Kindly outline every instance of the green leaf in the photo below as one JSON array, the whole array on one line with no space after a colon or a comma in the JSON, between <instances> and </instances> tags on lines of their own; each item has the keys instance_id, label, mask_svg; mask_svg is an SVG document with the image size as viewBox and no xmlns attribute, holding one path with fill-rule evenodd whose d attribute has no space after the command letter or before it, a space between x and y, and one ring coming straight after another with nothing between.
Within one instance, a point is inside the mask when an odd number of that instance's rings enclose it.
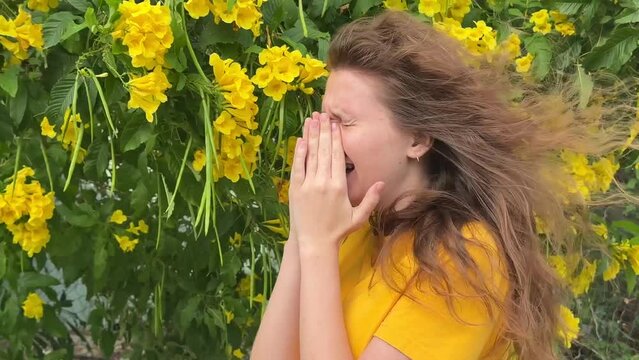
<instances>
[{"instance_id":1,"label":"green leaf","mask_svg":"<svg viewBox=\"0 0 639 360\"><path fill-rule=\"evenodd\" d=\"M615 18L615 23L618 24L634 23L639 22L639 10L626 9L623 11L618 16L616 20Z\"/></svg>"},{"instance_id":2,"label":"green leaf","mask_svg":"<svg viewBox=\"0 0 639 360\"><path fill-rule=\"evenodd\" d=\"M589 74L586 73L581 65L582 64L578 64L578 70L576 76L575 74L576 79L576 83L578 86L580 96L579 107L580 109L584 109L588 103L593 90L593 82Z\"/></svg>"},{"instance_id":3,"label":"green leaf","mask_svg":"<svg viewBox=\"0 0 639 360\"><path fill-rule=\"evenodd\" d=\"M74 72L60 78L53 87L51 91L48 105L45 113L51 122L55 122L57 124L62 124L63 120L63 116L65 112L71 105L74 93L74 87L76 76ZM78 81L82 81L81 77ZM80 87L81 83L77 85Z\"/></svg>"},{"instance_id":4,"label":"green leaf","mask_svg":"<svg viewBox=\"0 0 639 360\"><path fill-rule=\"evenodd\" d=\"M121 151L125 152L136 149L141 145L147 142L150 138L154 136L153 130L153 126L147 122L139 122L139 127L132 126L125 128L122 134L122 142L124 145Z\"/></svg>"},{"instance_id":5,"label":"green leaf","mask_svg":"<svg viewBox=\"0 0 639 360\"><path fill-rule=\"evenodd\" d=\"M68 330L55 313L51 311L49 311L45 308L44 314L42 320L42 324L43 328L47 330L48 333L56 337L63 338L68 336ZM55 359L62 359L59 357L55 357Z\"/></svg>"},{"instance_id":6,"label":"green leaf","mask_svg":"<svg viewBox=\"0 0 639 360\"><path fill-rule=\"evenodd\" d=\"M85 0L66 0L71 6L78 10L82 13L85 13L90 6L89 2Z\"/></svg>"},{"instance_id":7,"label":"green leaf","mask_svg":"<svg viewBox=\"0 0 639 360\"><path fill-rule=\"evenodd\" d=\"M356 2L352 12L354 18L357 18L362 16L366 13L373 7L380 5L384 1L380 0L356 0Z\"/></svg>"},{"instance_id":8,"label":"green leaf","mask_svg":"<svg viewBox=\"0 0 639 360\"><path fill-rule=\"evenodd\" d=\"M534 57L533 64L533 73L536 78L540 80L544 79L550 70L550 64L552 57L552 47L548 39L542 35L537 34L524 40L525 46L529 53L532 53Z\"/></svg>"},{"instance_id":9,"label":"green leaf","mask_svg":"<svg viewBox=\"0 0 639 360\"><path fill-rule=\"evenodd\" d=\"M58 12L49 16L43 25L44 48L46 49L50 48L67 39L78 32L86 28L87 26L83 21L84 19L69 12ZM76 21L82 21L82 23L76 23Z\"/></svg>"},{"instance_id":10,"label":"green leaf","mask_svg":"<svg viewBox=\"0 0 639 360\"><path fill-rule=\"evenodd\" d=\"M627 293L630 294L633 292L637 282L637 274L635 274L631 267L632 266L627 265L625 268L625 277L627 288Z\"/></svg>"},{"instance_id":11,"label":"green leaf","mask_svg":"<svg viewBox=\"0 0 639 360\"><path fill-rule=\"evenodd\" d=\"M633 222L629 220L620 220L616 221L613 221L611 225L612 225L613 228L622 229L626 230L634 235L639 235L639 224Z\"/></svg>"},{"instance_id":12,"label":"green leaf","mask_svg":"<svg viewBox=\"0 0 639 360\"><path fill-rule=\"evenodd\" d=\"M628 62L638 45L639 37L639 31L630 27L616 28L605 43L594 48L584 59L584 65L586 69L593 71L602 68L607 68L614 72L618 72L622 65Z\"/></svg>"},{"instance_id":13,"label":"green leaf","mask_svg":"<svg viewBox=\"0 0 639 360\"><path fill-rule=\"evenodd\" d=\"M102 278L104 274L106 268L108 256L107 250L102 246L98 246L95 250L94 254L93 273L94 281L99 282Z\"/></svg>"},{"instance_id":14,"label":"green leaf","mask_svg":"<svg viewBox=\"0 0 639 360\"><path fill-rule=\"evenodd\" d=\"M18 281L18 287L24 290L29 290L57 285L59 284L59 281L55 278L51 276L43 274L32 272L24 272L20 274Z\"/></svg>"},{"instance_id":15,"label":"green leaf","mask_svg":"<svg viewBox=\"0 0 639 360\"><path fill-rule=\"evenodd\" d=\"M150 195L148 190L143 181L139 181L136 186L136 187L131 195L131 205L133 209L137 212L144 211L150 199Z\"/></svg>"},{"instance_id":16,"label":"green leaf","mask_svg":"<svg viewBox=\"0 0 639 360\"><path fill-rule=\"evenodd\" d=\"M179 313L179 319L178 324L180 332L184 334L186 330L195 316L196 311L201 301L199 296L195 296L186 301L183 307Z\"/></svg>"},{"instance_id":17,"label":"green leaf","mask_svg":"<svg viewBox=\"0 0 639 360\"><path fill-rule=\"evenodd\" d=\"M6 249L4 244L0 244L0 280L5 276L7 268L7 264Z\"/></svg>"},{"instance_id":18,"label":"green leaf","mask_svg":"<svg viewBox=\"0 0 639 360\"><path fill-rule=\"evenodd\" d=\"M18 89L18 77L20 70L20 66L16 65L13 65L0 72L0 87L12 97L15 97Z\"/></svg>"},{"instance_id":19,"label":"green leaf","mask_svg":"<svg viewBox=\"0 0 639 360\"><path fill-rule=\"evenodd\" d=\"M67 207L64 203L56 205L56 212L60 213L65 221L74 226L83 227L88 228L93 226L98 223L98 213L94 210L87 204L81 204L76 207L72 210Z\"/></svg>"},{"instance_id":20,"label":"green leaf","mask_svg":"<svg viewBox=\"0 0 639 360\"><path fill-rule=\"evenodd\" d=\"M16 127L20 125L24 117L25 112L27 107L28 97L28 92L25 86L19 86L16 97L9 99L9 112L10 116L13 120Z\"/></svg>"}]
</instances>

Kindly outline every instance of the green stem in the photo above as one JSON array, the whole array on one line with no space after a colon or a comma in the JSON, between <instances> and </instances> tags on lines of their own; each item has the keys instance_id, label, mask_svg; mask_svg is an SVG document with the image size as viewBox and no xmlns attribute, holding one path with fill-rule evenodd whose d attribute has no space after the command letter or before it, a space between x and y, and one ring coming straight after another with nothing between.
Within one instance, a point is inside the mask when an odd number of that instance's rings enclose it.
<instances>
[{"instance_id":1,"label":"green stem","mask_svg":"<svg viewBox=\"0 0 639 360\"><path fill-rule=\"evenodd\" d=\"M155 163L156 171L157 192L158 200L158 222L156 240L155 248L156 252L159 248L159 245L161 236L162 220L162 197L160 185L160 176L159 167L156 159Z\"/></svg>"},{"instance_id":2,"label":"green stem","mask_svg":"<svg viewBox=\"0 0 639 360\"><path fill-rule=\"evenodd\" d=\"M53 191L53 183L48 158L46 154L46 151L43 144L42 139L40 139L40 146L44 161L50 186L50 191Z\"/></svg>"},{"instance_id":3,"label":"green stem","mask_svg":"<svg viewBox=\"0 0 639 360\"><path fill-rule=\"evenodd\" d=\"M20 138L16 138L17 146L16 157L14 165L13 180L12 192L11 196L13 197L17 183L17 174L22 150L22 146Z\"/></svg>"},{"instance_id":4,"label":"green stem","mask_svg":"<svg viewBox=\"0 0 639 360\"><path fill-rule=\"evenodd\" d=\"M298 0L298 6L300 21L302 26L304 37L308 37L308 31L305 20L303 8L302 0Z\"/></svg>"},{"instance_id":5,"label":"green stem","mask_svg":"<svg viewBox=\"0 0 639 360\"><path fill-rule=\"evenodd\" d=\"M179 188L184 170L186 166L186 161L188 157L190 150L192 142L192 138L190 136L187 144L178 176L176 182L175 188L168 203L166 212L168 212L164 214L168 217L172 214L166 214L170 211L168 210L173 208L176 195Z\"/></svg>"},{"instance_id":6,"label":"green stem","mask_svg":"<svg viewBox=\"0 0 639 360\"><path fill-rule=\"evenodd\" d=\"M183 28L185 36L187 48L193 62L198 72L202 78L208 81L210 81L209 80L202 69L198 61L189 38L186 26L185 16L184 9L184 3L182 3L181 12Z\"/></svg>"}]
</instances>

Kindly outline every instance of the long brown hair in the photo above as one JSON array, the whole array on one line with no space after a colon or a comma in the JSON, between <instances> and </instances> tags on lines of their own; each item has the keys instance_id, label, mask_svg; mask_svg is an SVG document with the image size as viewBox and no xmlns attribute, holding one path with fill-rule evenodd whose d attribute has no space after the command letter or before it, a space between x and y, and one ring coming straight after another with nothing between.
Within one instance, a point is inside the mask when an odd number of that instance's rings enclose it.
<instances>
[{"instance_id":1,"label":"long brown hair","mask_svg":"<svg viewBox=\"0 0 639 360\"><path fill-rule=\"evenodd\" d=\"M328 66L330 70L347 69L371 76L382 84L380 98L390 110L400 128L417 136L427 134L434 139L433 146L421 160L428 184L419 194L403 194L414 198L408 207L395 211L395 205L402 197L383 209L379 209L370 220L379 237L415 230L414 253L420 268L419 277L428 281L438 293L446 296L449 307L453 311L448 273L444 270L436 249L444 249L484 304L495 304L500 311L503 322L503 339L511 341L520 359L555 359L556 355L553 349L559 320L559 306L566 296L562 284L542 253L540 238L536 230L536 217L545 221L549 245L557 251L571 246L572 227L592 234L587 222L588 204L559 196L566 193L563 183L567 181L558 152L563 149L594 155L605 155L621 146L628 137L627 124L620 122L604 127L598 126L614 112L597 101L597 91L589 107L578 106L579 97L570 87L560 86L545 90L508 69L505 61L495 58L490 63L473 58L455 40L404 12L386 11L372 18L362 18L344 26L335 34L329 47ZM488 279L469 275L478 272L478 267L464 245L469 241L461 236L460 229L470 221L479 221L486 225L506 263L509 288L506 298L498 295ZM394 236L383 241L379 259L389 263ZM581 220L568 214L581 214ZM384 279L392 278L384 271Z\"/></svg>"}]
</instances>

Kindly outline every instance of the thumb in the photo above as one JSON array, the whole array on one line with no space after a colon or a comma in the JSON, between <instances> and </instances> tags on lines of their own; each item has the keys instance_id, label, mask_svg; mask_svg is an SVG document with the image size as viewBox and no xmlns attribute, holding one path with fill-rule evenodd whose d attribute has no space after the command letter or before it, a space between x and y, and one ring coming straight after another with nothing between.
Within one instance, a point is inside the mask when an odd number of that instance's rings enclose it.
<instances>
[{"instance_id":1,"label":"thumb","mask_svg":"<svg viewBox=\"0 0 639 360\"><path fill-rule=\"evenodd\" d=\"M381 198L381 194L385 186L385 182L378 182L371 186L368 190L360 204L354 209L353 214L353 219L356 224L359 224L368 218L379 202Z\"/></svg>"}]
</instances>

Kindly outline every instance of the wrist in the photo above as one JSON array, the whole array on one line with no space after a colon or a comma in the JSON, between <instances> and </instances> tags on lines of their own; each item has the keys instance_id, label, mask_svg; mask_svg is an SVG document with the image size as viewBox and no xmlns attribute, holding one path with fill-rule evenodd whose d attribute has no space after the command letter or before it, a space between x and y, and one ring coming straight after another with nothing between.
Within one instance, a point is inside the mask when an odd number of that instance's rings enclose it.
<instances>
[{"instance_id":1,"label":"wrist","mask_svg":"<svg viewBox=\"0 0 639 360\"><path fill-rule=\"evenodd\" d=\"M301 257L321 257L334 254L338 254L339 250L339 242L323 242L319 243L316 241L298 241L298 245L299 251Z\"/></svg>"}]
</instances>

